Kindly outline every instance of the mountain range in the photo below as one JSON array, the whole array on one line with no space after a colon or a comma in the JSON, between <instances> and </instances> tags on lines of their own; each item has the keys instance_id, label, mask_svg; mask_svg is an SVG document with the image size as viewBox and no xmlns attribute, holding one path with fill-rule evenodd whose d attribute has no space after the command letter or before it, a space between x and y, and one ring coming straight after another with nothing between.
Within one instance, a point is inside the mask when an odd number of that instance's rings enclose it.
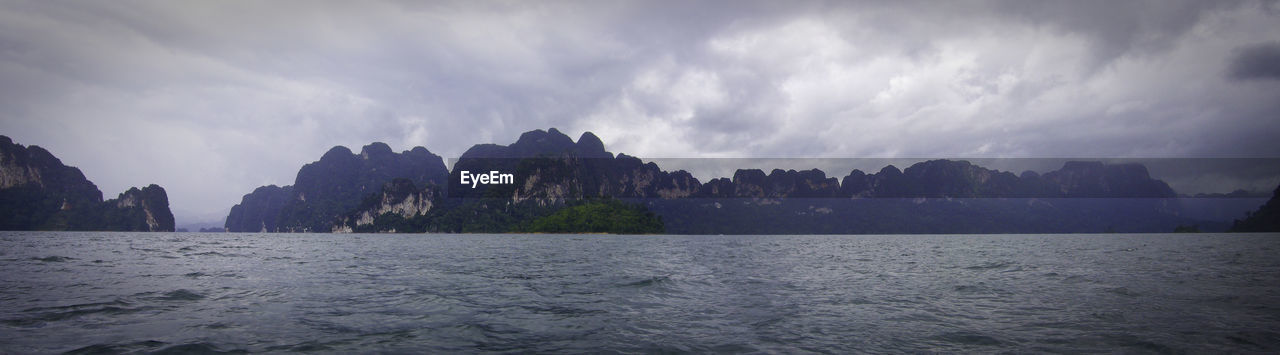
<instances>
[{"instance_id":1,"label":"mountain range","mask_svg":"<svg viewBox=\"0 0 1280 355\"><path fill-rule=\"evenodd\" d=\"M603 141L588 131L575 140L553 128L526 132L510 145L482 144L471 147L447 170L440 157L420 147L396 154L382 142L366 145L358 155L338 146L300 170L293 186L262 186L244 197L227 218L226 228L232 232L469 231L516 231L581 200L617 199L643 207L663 220L668 233L896 233L1168 231L1184 223L1202 223L1219 230L1227 228L1226 221L1203 221L1181 215L1176 193L1165 182L1152 178L1144 165L1080 161L1066 162L1060 169L1039 174L1030 171L1017 174L984 168L962 160L929 160L900 169L891 165L870 174L855 169L839 179L820 170L738 169L731 178L717 178L702 182L684 170L668 171L629 155L605 151ZM512 172L513 184L471 186L460 183L462 172Z\"/></svg>"},{"instance_id":2,"label":"mountain range","mask_svg":"<svg viewBox=\"0 0 1280 355\"><path fill-rule=\"evenodd\" d=\"M166 191L160 186L152 184L142 188L131 188L112 199L104 201L102 192L77 168L65 165L49 151L34 145L28 147L14 143L8 136L0 136L0 222L0 230L119 231L174 231L174 217L170 210Z\"/></svg>"},{"instance_id":3,"label":"mountain range","mask_svg":"<svg viewBox=\"0 0 1280 355\"><path fill-rule=\"evenodd\" d=\"M1228 199L1179 197L1165 182L1152 177L1143 165L1071 160L1054 171L1013 173L985 168L963 160L937 159L916 163L901 169L889 164L873 174L854 169L839 178L820 170L738 169L732 176L701 181L685 170L667 171L629 155L607 151L601 139L588 131L575 140L554 129L525 132L511 145L481 144L469 148L448 170L441 157L420 146L397 153L384 143L370 143L356 153L342 146L332 148L316 161L301 167L292 185L259 187L242 198L225 219L225 230L236 232L501 232L752 233L1051 233L1074 232L1167 232L1171 230L1264 231L1279 229L1277 209L1280 187L1267 205L1231 224L1228 217L1244 214L1214 202ZM156 185L129 189L110 200L77 168L68 166L39 146L24 147L0 135L0 230L79 230L174 231L174 220L164 188ZM513 178L496 184L462 184L463 176L501 172ZM1229 199L1236 210L1242 199Z\"/></svg>"}]
</instances>

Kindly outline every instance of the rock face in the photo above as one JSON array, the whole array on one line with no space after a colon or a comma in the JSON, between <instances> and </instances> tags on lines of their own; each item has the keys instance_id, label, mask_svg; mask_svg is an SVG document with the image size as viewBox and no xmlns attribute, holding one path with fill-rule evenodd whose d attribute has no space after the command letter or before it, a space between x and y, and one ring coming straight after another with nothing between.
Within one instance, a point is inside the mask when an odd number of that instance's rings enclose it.
<instances>
[{"instance_id":1,"label":"rock face","mask_svg":"<svg viewBox=\"0 0 1280 355\"><path fill-rule=\"evenodd\" d=\"M731 183L733 194L726 196L718 191L711 191L698 195L709 197L736 197L779 198L796 197L800 198L835 197L841 186L835 178L827 178L823 171L816 169L802 171L773 169L768 176L758 169L740 169L735 174Z\"/></svg>"},{"instance_id":2,"label":"rock face","mask_svg":"<svg viewBox=\"0 0 1280 355\"><path fill-rule=\"evenodd\" d=\"M1129 164L1107 165L1100 162L1067 162L1062 169L1047 173L1040 177L1041 184L1047 189L1047 193L1069 197L1172 197L1176 196L1172 189L1165 183L1151 178L1146 167L1140 164Z\"/></svg>"},{"instance_id":3,"label":"rock face","mask_svg":"<svg viewBox=\"0 0 1280 355\"><path fill-rule=\"evenodd\" d=\"M103 201L102 193L78 168L67 166L46 150L37 146L25 147L15 143L8 137L0 136L0 210L0 229L9 230L100 230L123 231L174 231L174 219L168 205L167 195L163 188L153 184L142 189L132 188L115 199Z\"/></svg>"},{"instance_id":4,"label":"rock face","mask_svg":"<svg viewBox=\"0 0 1280 355\"><path fill-rule=\"evenodd\" d=\"M278 226L279 211L283 208L284 204L292 198L292 186L279 187L274 185L261 186L243 197L241 203L232 207L225 223L225 229L234 232L261 232L276 231Z\"/></svg>"},{"instance_id":5,"label":"rock face","mask_svg":"<svg viewBox=\"0 0 1280 355\"><path fill-rule=\"evenodd\" d=\"M362 227L372 225L377 218L386 214L391 214L404 218L411 218L424 215L432 209L440 198L442 192L439 185L430 184L419 190L412 181L408 179L399 178L383 185L380 193L366 198L354 212L350 213L332 228L332 232L343 232L350 233Z\"/></svg>"},{"instance_id":6,"label":"rock face","mask_svg":"<svg viewBox=\"0 0 1280 355\"><path fill-rule=\"evenodd\" d=\"M515 143L505 146L490 144L475 145L462 155L451 173L449 189L450 196L510 198L515 202L534 201L542 205L561 203L568 199L600 197L675 198L693 196L700 186L698 181L685 171L667 172L652 163L645 163L635 157L607 152L600 139L590 132L584 133L577 142L553 128L546 131L538 130L524 133ZM475 172L499 171L514 173L515 186L464 186L458 183L462 171Z\"/></svg>"},{"instance_id":7,"label":"rock face","mask_svg":"<svg viewBox=\"0 0 1280 355\"><path fill-rule=\"evenodd\" d=\"M158 185L152 184L142 189L132 188L121 194L116 199L105 201L105 230L130 231L175 231L175 219L170 210L166 191Z\"/></svg>"},{"instance_id":8,"label":"rock face","mask_svg":"<svg viewBox=\"0 0 1280 355\"><path fill-rule=\"evenodd\" d=\"M299 170L293 185L282 187L266 186L244 196L241 203L233 207L225 225L229 232L285 232L330 231L338 219L357 207L366 196L378 193L384 184L398 178L407 179L417 185L444 184L448 173L442 158L421 147L396 154L385 143L376 142L365 146L358 155L345 147L337 146L325 153L320 160L306 165Z\"/></svg>"}]
</instances>

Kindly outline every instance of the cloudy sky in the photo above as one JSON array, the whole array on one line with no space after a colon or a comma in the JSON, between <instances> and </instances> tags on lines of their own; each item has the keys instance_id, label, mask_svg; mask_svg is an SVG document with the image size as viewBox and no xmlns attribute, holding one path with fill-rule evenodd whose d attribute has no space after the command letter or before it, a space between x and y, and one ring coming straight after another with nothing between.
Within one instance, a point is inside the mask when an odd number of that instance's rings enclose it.
<instances>
[{"instance_id":1,"label":"cloudy sky","mask_svg":"<svg viewBox=\"0 0 1280 355\"><path fill-rule=\"evenodd\" d=\"M0 3L0 132L25 145L40 145L82 171L110 197L132 186L156 183L166 187L180 224L221 220L229 207L258 185L291 184L298 168L337 144L355 148L379 140L400 151L419 145L445 157L455 157L475 143L510 143L523 131L554 126L573 136L592 130L610 150L645 157L1280 157L1280 5L1275 1L1015 1L729 2L539 2L93 1L7 1Z\"/></svg>"}]
</instances>

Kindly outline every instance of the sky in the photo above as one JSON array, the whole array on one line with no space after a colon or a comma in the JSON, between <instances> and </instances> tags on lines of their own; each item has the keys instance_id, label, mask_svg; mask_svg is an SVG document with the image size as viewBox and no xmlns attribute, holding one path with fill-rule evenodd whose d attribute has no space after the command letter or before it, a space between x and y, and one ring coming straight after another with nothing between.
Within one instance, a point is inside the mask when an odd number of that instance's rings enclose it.
<instances>
[{"instance_id":1,"label":"sky","mask_svg":"<svg viewBox=\"0 0 1280 355\"><path fill-rule=\"evenodd\" d=\"M513 143L522 131L555 127L575 138L586 130L598 135L610 151L648 158L1154 157L1159 158L1280 158L1280 4L1276 1L1006 1L576 1L447 2L391 1L0 1L0 132L22 145L40 145L82 172L110 198L132 186L165 186L179 224L222 221L230 207L258 185L291 185L298 169L337 144L354 148L380 140L399 152L420 145L448 159L477 143Z\"/></svg>"}]
</instances>

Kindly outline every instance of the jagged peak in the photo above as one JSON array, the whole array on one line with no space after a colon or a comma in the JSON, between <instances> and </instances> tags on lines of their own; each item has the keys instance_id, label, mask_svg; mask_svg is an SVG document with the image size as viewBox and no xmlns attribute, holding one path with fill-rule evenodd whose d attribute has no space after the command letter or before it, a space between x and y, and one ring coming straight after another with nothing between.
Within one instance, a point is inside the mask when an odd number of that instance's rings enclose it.
<instances>
[{"instance_id":1,"label":"jagged peak","mask_svg":"<svg viewBox=\"0 0 1280 355\"><path fill-rule=\"evenodd\" d=\"M280 190L289 189L293 186L291 185L278 186L273 184L269 184L271 185L260 186L254 189L252 193L256 194L257 193L265 193L272 190Z\"/></svg>"},{"instance_id":2,"label":"jagged peak","mask_svg":"<svg viewBox=\"0 0 1280 355\"><path fill-rule=\"evenodd\" d=\"M732 181L736 184L743 181L750 180L757 180L767 177L761 169L737 169L733 177Z\"/></svg>"},{"instance_id":3,"label":"jagged peak","mask_svg":"<svg viewBox=\"0 0 1280 355\"><path fill-rule=\"evenodd\" d=\"M416 146L411 149L401 154L408 155L432 156L436 155L427 149L421 146Z\"/></svg>"},{"instance_id":4,"label":"jagged peak","mask_svg":"<svg viewBox=\"0 0 1280 355\"><path fill-rule=\"evenodd\" d=\"M606 153L603 142L595 135L591 131L586 131L581 135L576 143L576 147L579 152L585 155L601 155Z\"/></svg>"},{"instance_id":5,"label":"jagged peak","mask_svg":"<svg viewBox=\"0 0 1280 355\"><path fill-rule=\"evenodd\" d=\"M573 144L572 139L555 128L551 128L546 131L539 129L522 133L515 144L520 145L540 144L557 143L569 145Z\"/></svg>"},{"instance_id":6,"label":"jagged peak","mask_svg":"<svg viewBox=\"0 0 1280 355\"><path fill-rule=\"evenodd\" d=\"M393 150L386 143L380 142L373 142L361 148L361 156L366 159L372 156L381 156L394 154Z\"/></svg>"},{"instance_id":7,"label":"jagged peak","mask_svg":"<svg viewBox=\"0 0 1280 355\"><path fill-rule=\"evenodd\" d=\"M54 165L65 165L55 156L49 151L40 146L36 145L28 145L27 148L28 156L38 161L47 161L52 162L57 164Z\"/></svg>"},{"instance_id":8,"label":"jagged peak","mask_svg":"<svg viewBox=\"0 0 1280 355\"><path fill-rule=\"evenodd\" d=\"M506 146L489 143L472 145L460 158L510 158L529 157L541 155L556 155L575 152L580 150L571 138L556 129L552 128L547 131L538 129L522 133L515 143Z\"/></svg>"},{"instance_id":9,"label":"jagged peak","mask_svg":"<svg viewBox=\"0 0 1280 355\"><path fill-rule=\"evenodd\" d=\"M682 170L677 170L669 172L670 176L675 177L679 177L683 178L685 177L692 178L693 176L692 174L685 170L680 169Z\"/></svg>"},{"instance_id":10,"label":"jagged peak","mask_svg":"<svg viewBox=\"0 0 1280 355\"><path fill-rule=\"evenodd\" d=\"M825 172L821 170L816 168L812 168L812 169L801 171L797 173L802 177L811 178L818 180L824 180L827 178Z\"/></svg>"},{"instance_id":11,"label":"jagged peak","mask_svg":"<svg viewBox=\"0 0 1280 355\"><path fill-rule=\"evenodd\" d=\"M349 157L355 154L348 148L344 146L339 145L331 148L321 157L320 161L335 159L339 159Z\"/></svg>"}]
</instances>

